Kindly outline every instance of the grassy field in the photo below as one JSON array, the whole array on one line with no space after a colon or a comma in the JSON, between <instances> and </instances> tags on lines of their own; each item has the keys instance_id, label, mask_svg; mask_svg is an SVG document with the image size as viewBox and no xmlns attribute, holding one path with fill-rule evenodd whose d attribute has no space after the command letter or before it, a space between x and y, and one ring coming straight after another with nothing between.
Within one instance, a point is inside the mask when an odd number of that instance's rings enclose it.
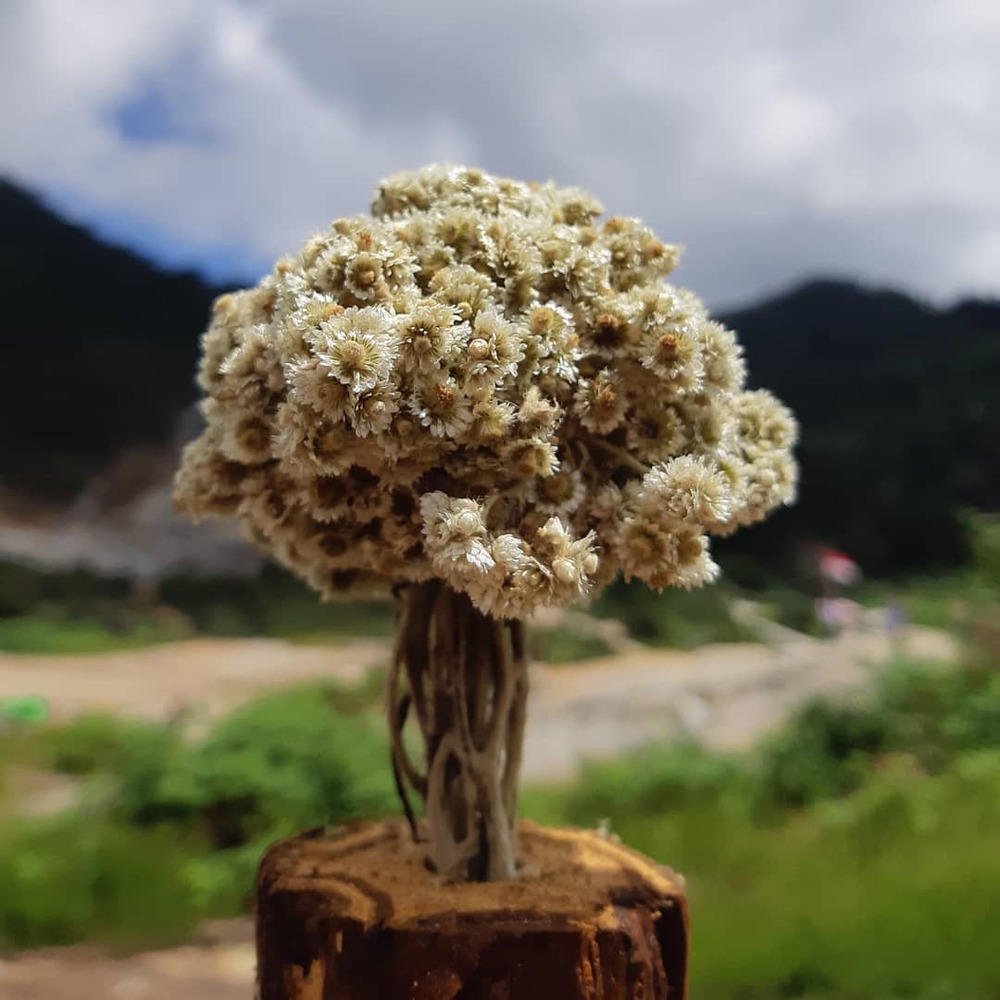
<instances>
[{"instance_id":1,"label":"grassy field","mask_svg":"<svg viewBox=\"0 0 1000 1000\"><path fill-rule=\"evenodd\" d=\"M93 618L73 618L52 614L39 614L0 619L0 650L13 653L40 655L87 654L145 647L154 644L188 637L189 632L182 628L168 626L144 617L126 622L118 629L111 627L107 622Z\"/></svg>"}]
</instances>

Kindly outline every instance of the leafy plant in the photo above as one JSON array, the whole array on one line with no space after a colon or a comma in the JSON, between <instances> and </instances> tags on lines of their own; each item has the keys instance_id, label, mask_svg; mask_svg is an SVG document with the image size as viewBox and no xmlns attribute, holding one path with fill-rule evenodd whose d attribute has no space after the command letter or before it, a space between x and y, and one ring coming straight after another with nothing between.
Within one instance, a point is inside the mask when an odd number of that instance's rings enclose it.
<instances>
[{"instance_id":1,"label":"leafy plant","mask_svg":"<svg viewBox=\"0 0 1000 1000\"><path fill-rule=\"evenodd\" d=\"M140 825L170 824L202 834L214 849L243 846L265 835L289 832L300 827L340 821L350 816L379 814L392 806L392 785L385 762L388 753L385 740L364 717L343 716L314 686L252 702L221 721L201 743L187 743L176 733L165 729L135 751L121 769L118 809L123 818Z\"/></svg>"},{"instance_id":2,"label":"leafy plant","mask_svg":"<svg viewBox=\"0 0 1000 1000\"><path fill-rule=\"evenodd\" d=\"M175 833L162 830L138 830L110 822L86 820L72 813L45 820L20 821L0 831L0 943L19 948L91 940L131 949L182 941L189 934L200 914L193 898L177 875L188 857L188 849L178 843Z\"/></svg>"}]
</instances>

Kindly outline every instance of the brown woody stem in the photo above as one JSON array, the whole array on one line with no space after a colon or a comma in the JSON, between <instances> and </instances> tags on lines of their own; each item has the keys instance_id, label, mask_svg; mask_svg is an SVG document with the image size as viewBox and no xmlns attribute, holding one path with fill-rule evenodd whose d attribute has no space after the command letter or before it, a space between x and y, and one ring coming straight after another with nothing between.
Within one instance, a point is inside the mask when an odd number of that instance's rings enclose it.
<instances>
[{"instance_id":1,"label":"brown woody stem","mask_svg":"<svg viewBox=\"0 0 1000 1000\"><path fill-rule=\"evenodd\" d=\"M409 792L423 799L429 860L436 870L457 881L497 881L516 876L515 823L527 693L527 665L523 623L494 620L476 609L468 598L436 581L410 586L400 597L400 612L387 701L394 773L405 812L416 830ZM408 718L412 716L422 735L424 764L421 768L408 755L403 732Z\"/></svg>"}]
</instances>

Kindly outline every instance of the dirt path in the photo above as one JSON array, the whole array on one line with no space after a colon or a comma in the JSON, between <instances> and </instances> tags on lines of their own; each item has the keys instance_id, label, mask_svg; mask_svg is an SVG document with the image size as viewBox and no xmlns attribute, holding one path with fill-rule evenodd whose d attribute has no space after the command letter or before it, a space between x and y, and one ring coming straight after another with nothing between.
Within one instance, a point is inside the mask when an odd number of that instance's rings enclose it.
<instances>
[{"instance_id":1,"label":"dirt path","mask_svg":"<svg viewBox=\"0 0 1000 1000\"><path fill-rule=\"evenodd\" d=\"M815 639L787 630L769 632L771 642L708 646L689 652L643 649L579 665L535 669L525 756L525 773L534 780L571 778L581 760L590 757L607 757L649 742L688 736L720 749L743 749L778 724L800 704L816 695L841 695L866 688L875 672L900 651L919 658L952 659L957 651L952 637L929 629L911 628L895 643L882 632L858 632L827 640Z\"/></svg>"},{"instance_id":2,"label":"dirt path","mask_svg":"<svg viewBox=\"0 0 1000 1000\"><path fill-rule=\"evenodd\" d=\"M218 925L219 931L211 931L203 942L188 947L140 954L117 960L110 960L95 949L84 947L46 949L0 960L0 1000L252 1000L255 964L250 921L240 920Z\"/></svg>"},{"instance_id":3,"label":"dirt path","mask_svg":"<svg viewBox=\"0 0 1000 1000\"><path fill-rule=\"evenodd\" d=\"M358 640L336 646L299 646L279 640L255 639L199 639L113 653L65 656L26 656L0 652L0 698L18 695L40 695L48 700L53 717L60 720L87 711L103 711L163 721L182 708L197 708L216 715L267 690L318 678L328 678L349 683L359 680L368 668L385 662L389 649L384 641Z\"/></svg>"}]
</instances>

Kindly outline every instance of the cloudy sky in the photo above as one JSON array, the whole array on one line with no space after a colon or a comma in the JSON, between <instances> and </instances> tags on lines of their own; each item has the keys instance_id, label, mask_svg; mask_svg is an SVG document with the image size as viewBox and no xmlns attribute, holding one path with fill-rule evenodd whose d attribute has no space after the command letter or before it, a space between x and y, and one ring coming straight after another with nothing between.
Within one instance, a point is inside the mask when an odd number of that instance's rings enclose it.
<instances>
[{"instance_id":1,"label":"cloudy sky","mask_svg":"<svg viewBox=\"0 0 1000 1000\"><path fill-rule=\"evenodd\" d=\"M816 274L854 277L944 301L969 293L1000 295L1000 3L993 0L419 0L4 0L0 7L0 172L38 191L72 218L173 265L196 267L217 278L257 278L274 257L338 216L364 211L380 175L432 161L462 162L525 179L550 179L590 187L614 213L640 215L664 238L688 248L679 278L716 305L737 304Z\"/></svg>"}]
</instances>

